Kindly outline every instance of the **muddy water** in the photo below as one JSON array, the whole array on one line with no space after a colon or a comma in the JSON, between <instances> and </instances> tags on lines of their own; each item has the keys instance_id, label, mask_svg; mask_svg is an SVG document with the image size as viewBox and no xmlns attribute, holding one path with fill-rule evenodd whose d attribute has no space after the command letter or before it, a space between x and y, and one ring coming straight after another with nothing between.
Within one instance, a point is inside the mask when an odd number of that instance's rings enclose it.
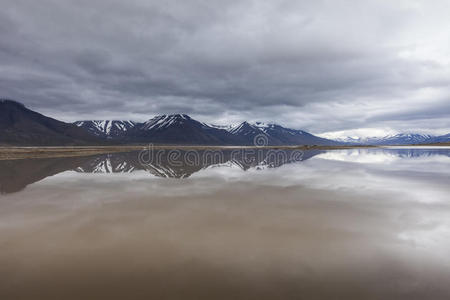
<instances>
[{"instance_id":1,"label":"muddy water","mask_svg":"<svg viewBox=\"0 0 450 300\"><path fill-rule=\"evenodd\" d=\"M278 162L270 161L262 157L249 162L226 155L193 165L183 162L174 164L166 159L142 165L135 153L104 155L90 157L8 161L0 163L0 299L450 299L450 149L393 149L347 150L306 153L300 158Z\"/></svg>"}]
</instances>

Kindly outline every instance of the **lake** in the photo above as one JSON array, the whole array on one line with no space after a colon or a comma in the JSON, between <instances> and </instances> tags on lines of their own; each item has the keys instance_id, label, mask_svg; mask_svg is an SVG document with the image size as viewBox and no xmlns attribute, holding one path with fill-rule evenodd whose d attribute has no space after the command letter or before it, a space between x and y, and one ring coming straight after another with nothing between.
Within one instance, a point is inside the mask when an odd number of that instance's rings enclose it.
<instances>
[{"instance_id":1,"label":"lake","mask_svg":"<svg viewBox=\"0 0 450 300\"><path fill-rule=\"evenodd\" d=\"M388 147L379 148L318 151L227 150L210 152L153 150L82 157L14 160L0 162L0 299L450 299L450 147Z\"/></svg>"}]
</instances>

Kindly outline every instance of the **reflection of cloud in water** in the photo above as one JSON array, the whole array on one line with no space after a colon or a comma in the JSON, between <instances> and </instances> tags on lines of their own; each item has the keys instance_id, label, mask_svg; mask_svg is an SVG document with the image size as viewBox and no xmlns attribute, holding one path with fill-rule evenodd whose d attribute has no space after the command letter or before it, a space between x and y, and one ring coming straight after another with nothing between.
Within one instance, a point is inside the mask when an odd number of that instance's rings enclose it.
<instances>
[{"instance_id":1,"label":"reflection of cloud in water","mask_svg":"<svg viewBox=\"0 0 450 300\"><path fill-rule=\"evenodd\" d=\"M318 158L330 160L342 161L360 163L389 163L394 162L400 159L400 158L397 154L393 152L387 153L382 153L372 152L372 153L362 150L350 150L348 151L332 151L320 154L316 157Z\"/></svg>"},{"instance_id":2,"label":"reflection of cloud in water","mask_svg":"<svg viewBox=\"0 0 450 300\"><path fill-rule=\"evenodd\" d=\"M424 228L420 228L414 229L408 229L398 234L398 238L412 244L415 247L419 247L434 251L439 251L439 253L432 253L436 255L444 256L446 251L450 250L450 222L443 222L436 224L436 216L431 221L432 223ZM442 217L449 217L448 214Z\"/></svg>"},{"instance_id":3,"label":"reflection of cloud in water","mask_svg":"<svg viewBox=\"0 0 450 300\"><path fill-rule=\"evenodd\" d=\"M317 158L358 163L366 163L383 164L396 162L403 159L423 159L428 163L432 157L434 161L447 162L450 160L450 149L446 150L440 149L430 149L424 148L418 149L402 148L398 149L394 148L390 148L386 149L382 148L378 148L374 149L360 149L338 150L328 151L315 156Z\"/></svg>"}]
</instances>

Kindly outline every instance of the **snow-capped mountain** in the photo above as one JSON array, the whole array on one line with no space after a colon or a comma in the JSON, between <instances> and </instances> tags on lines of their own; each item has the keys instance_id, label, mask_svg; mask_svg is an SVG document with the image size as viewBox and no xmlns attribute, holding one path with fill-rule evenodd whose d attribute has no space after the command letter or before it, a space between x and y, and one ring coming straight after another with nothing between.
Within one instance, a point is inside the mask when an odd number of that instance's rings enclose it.
<instances>
[{"instance_id":1,"label":"snow-capped mountain","mask_svg":"<svg viewBox=\"0 0 450 300\"><path fill-rule=\"evenodd\" d=\"M256 135L262 133L260 129L257 127L245 121L240 124L234 126L228 129L229 132L235 135L247 135L245 136L252 135Z\"/></svg>"},{"instance_id":2,"label":"snow-capped mountain","mask_svg":"<svg viewBox=\"0 0 450 300\"><path fill-rule=\"evenodd\" d=\"M231 130L235 125L222 125L212 124L202 123L206 126L218 129L228 130L227 131Z\"/></svg>"},{"instance_id":3,"label":"snow-capped mountain","mask_svg":"<svg viewBox=\"0 0 450 300\"><path fill-rule=\"evenodd\" d=\"M351 144L379 145L402 145L419 144L423 144L441 142L450 142L450 134L445 135L441 136L435 136L426 134L408 133L401 133L399 134L389 135L382 137L368 137L364 138L358 137L349 137L338 140Z\"/></svg>"},{"instance_id":4,"label":"snow-capped mountain","mask_svg":"<svg viewBox=\"0 0 450 300\"><path fill-rule=\"evenodd\" d=\"M172 115L159 115L138 126L135 126L127 135L128 139L139 142L146 142L170 144L213 145L232 145L238 142L235 137L226 130L213 127L193 119L189 116L184 114L176 114Z\"/></svg>"},{"instance_id":5,"label":"snow-capped mountain","mask_svg":"<svg viewBox=\"0 0 450 300\"><path fill-rule=\"evenodd\" d=\"M258 122L252 123L244 122L228 129L230 133L244 140L246 144L253 145L254 139L261 135L266 137L266 143L269 145L330 145L340 144L337 142L315 136L305 131L286 128L276 124L271 123L265 124L267 123Z\"/></svg>"},{"instance_id":6,"label":"snow-capped mountain","mask_svg":"<svg viewBox=\"0 0 450 300\"><path fill-rule=\"evenodd\" d=\"M189 115L183 114L174 114L172 115L158 115L147 121L140 127L141 130L152 131L158 131L163 129L168 128L171 126L175 126L189 123L193 121L197 122L188 116Z\"/></svg>"},{"instance_id":7,"label":"snow-capped mountain","mask_svg":"<svg viewBox=\"0 0 450 300\"><path fill-rule=\"evenodd\" d=\"M319 137L304 131L287 128L276 124L257 122L253 123L245 122L235 125L212 125L200 122L185 114L159 115L143 123L126 120L98 120L78 121L72 124L65 123L45 116L28 109L22 104L12 100L0 99L0 145L50 145L100 145L116 143L152 143L182 145L253 145L256 137L263 136L258 145L357 145L361 144L374 145L397 145L443 143L450 143L450 134L440 136L412 133L406 133L377 137L351 137L335 140Z\"/></svg>"},{"instance_id":8,"label":"snow-capped mountain","mask_svg":"<svg viewBox=\"0 0 450 300\"><path fill-rule=\"evenodd\" d=\"M264 136L259 145L297 145L308 144L327 145L336 144L336 142L315 136L304 131L291 129L274 124L266 124L259 122L253 123L245 122L235 125L226 126L220 125L212 125L200 122L185 114L175 114L171 115L159 115L154 117L143 123L138 123L131 121L105 120L78 121L73 124L86 130L90 133L96 136L123 142L136 143L184 144L199 145L254 145L255 138L259 136Z\"/></svg>"},{"instance_id":9,"label":"snow-capped mountain","mask_svg":"<svg viewBox=\"0 0 450 300\"><path fill-rule=\"evenodd\" d=\"M386 145L392 145L401 144L405 145L410 144L418 144L425 143L430 140L434 136L424 134L404 133L384 137L381 142Z\"/></svg>"},{"instance_id":10,"label":"snow-capped mountain","mask_svg":"<svg viewBox=\"0 0 450 300\"><path fill-rule=\"evenodd\" d=\"M83 128L90 132L90 133L100 137L111 138L123 137L130 129L136 127L137 123L127 120L90 120L86 121L78 121L73 123L77 126Z\"/></svg>"},{"instance_id":11,"label":"snow-capped mountain","mask_svg":"<svg viewBox=\"0 0 450 300\"><path fill-rule=\"evenodd\" d=\"M269 137L259 128L253 124L251 124L247 122L243 122L240 124L238 124L227 129L227 131L240 140L243 144L248 145L253 145L254 143L255 138L259 136L267 136L266 140L262 141L264 145L270 144L274 144L274 141L270 140L269 142Z\"/></svg>"},{"instance_id":12,"label":"snow-capped mountain","mask_svg":"<svg viewBox=\"0 0 450 300\"><path fill-rule=\"evenodd\" d=\"M305 131L287 128L273 123L269 124L265 124L258 121L255 125L272 138L278 140L280 145L334 145L339 144L334 141L319 137L311 134Z\"/></svg>"}]
</instances>

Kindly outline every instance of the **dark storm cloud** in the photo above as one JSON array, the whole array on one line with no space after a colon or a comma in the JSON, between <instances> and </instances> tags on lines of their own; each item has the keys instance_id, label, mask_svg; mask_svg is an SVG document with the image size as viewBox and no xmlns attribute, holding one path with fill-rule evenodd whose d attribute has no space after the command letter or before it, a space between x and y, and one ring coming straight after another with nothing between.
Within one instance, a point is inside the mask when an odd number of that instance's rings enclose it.
<instances>
[{"instance_id":1,"label":"dark storm cloud","mask_svg":"<svg viewBox=\"0 0 450 300\"><path fill-rule=\"evenodd\" d=\"M450 73L448 54L450 50L448 12L450 8L447 1L435 1L432 6L426 1L254 1L250 0L238 1L165 1L147 0L119 1L3 0L0 15L0 80L1 96L21 101L32 108L68 121L83 118L128 118L144 120L155 114L185 112L205 121L218 122L253 120L275 121L286 125L321 132L352 129L359 127L390 127L401 130L421 125L421 130L450 127L449 99Z\"/></svg>"}]
</instances>

